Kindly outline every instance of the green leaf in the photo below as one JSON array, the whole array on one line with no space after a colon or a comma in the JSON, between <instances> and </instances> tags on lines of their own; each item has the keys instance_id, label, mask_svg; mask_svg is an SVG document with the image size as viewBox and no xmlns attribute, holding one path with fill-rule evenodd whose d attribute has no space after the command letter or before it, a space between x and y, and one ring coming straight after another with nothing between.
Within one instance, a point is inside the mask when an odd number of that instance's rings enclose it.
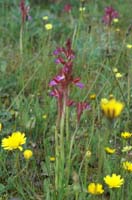
<instances>
[{"instance_id":1,"label":"green leaf","mask_svg":"<svg viewBox=\"0 0 132 200\"><path fill-rule=\"evenodd\" d=\"M1 182L0 184L0 193L1 195L4 191L5 193L5 188L6 188Z\"/></svg>"}]
</instances>

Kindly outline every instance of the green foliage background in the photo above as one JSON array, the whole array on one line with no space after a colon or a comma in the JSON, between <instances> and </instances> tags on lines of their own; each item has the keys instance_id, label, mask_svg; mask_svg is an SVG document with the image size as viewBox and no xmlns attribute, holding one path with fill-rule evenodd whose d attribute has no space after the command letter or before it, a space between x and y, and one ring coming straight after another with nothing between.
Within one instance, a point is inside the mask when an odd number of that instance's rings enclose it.
<instances>
[{"instance_id":1,"label":"green foliage background","mask_svg":"<svg viewBox=\"0 0 132 200\"><path fill-rule=\"evenodd\" d=\"M3 127L0 137L1 139L7 136L14 131L19 130L26 133L27 138L27 147L33 150L34 156L30 162L27 171L19 175L19 168L15 177L14 166L16 155L10 152L5 152L1 147L0 154L0 200L13 200L14 197L24 200L38 200L42 199L49 200L55 199L55 195L53 183L54 171L54 163L50 162L49 158L55 155L54 148L54 132L57 113L56 100L50 96L49 81L57 74L59 67L55 65L53 53L56 47L64 45L67 38L71 38L76 57L74 64L74 73L81 78L85 84L85 88L81 91L73 87L70 96L77 101L86 101L90 103L92 111L84 113L81 119L80 127L75 140L73 159L72 173L70 179L70 186L66 190L63 199L75 199L76 196L80 200L94 198L87 194L87 186L89 182L97 177L96 173L99 156L96 150L99 146L99 142L107 130L105 118L102 121L102 114L100 111L100 102L101 98L108 97L111 93L118 99L125 103L125 108L123 114L116 122L112 136L113 139L115 132L118 142L117 148L120 152L120 145L123 145L119 135L121 131L132 131L132 83L131 79L132 71L132 59L131 55L132 51L126 48L126 44L132 44L132 31L126 36L128 29L131 25L132 21L131 6L131 0L105 1L96 0L92 1L85 1L85 5L86 9L84 13L79 13L79 7L83 4L79 1L72 0L68 2L62 1L46 1L36 0L27 2L31 8L31 12L32 20L26 22L23 35L23 56L20 55L19 46L21 19L18 0L0 0L0 65L0 121ZM110 51L107 55L107 32L106 28L102 23L102 17L104 13L104 7L111 5L118 11L120 16L118 24L113 24L111 29L110 44ZM115 168L121 171L120 159L125 156L120 153L110 160L108 164L110 173ZM129 187L120 192L118 199L125 200L125 193L128 200L131 200L132 196L130 193L132 184L130 179ZM75 109L71 108L70 113L70 126L71 132L74 132L76 127L76 113ZM49 16L48 22L53 24L53 29L49 32L45 30L43 16ZM93 156L90 161L81 164L87 149L91 150ZM117 81L112 70L115 66L123 76L122 80ZM65 3L71 3L72 7L71 13L64 13L63 10ZM78 174L81 169L81 187L74 179L73 174ZM22 155L20 155L20 168L23 169L25 165ZM89 95L94 93L96 94L96 102L90 100ZM47 119L43 120L43 115L47 115ZM101 199L110 199L107 195ZM111 161L116 160L116 165ZM103 177L100 174L99 181ZM120 32L114 31L119 28ZM82 164L82 169L79 168ZM81 191L80 187L84 188Z\"/></svg>"}]
</instances>

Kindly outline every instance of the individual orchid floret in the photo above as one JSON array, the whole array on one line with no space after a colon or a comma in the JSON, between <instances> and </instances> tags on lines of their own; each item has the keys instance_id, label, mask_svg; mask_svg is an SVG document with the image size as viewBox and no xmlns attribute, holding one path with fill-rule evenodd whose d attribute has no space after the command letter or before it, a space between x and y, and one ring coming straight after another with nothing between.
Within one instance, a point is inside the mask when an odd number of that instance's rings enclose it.
<instances>
[{"instance_id":1,"label":"individual orchid floret","mask_svg":"<svg viewBox=\"0 0 132 200\"><path fill-rule=\"evenodd\" d=\"M61 81L65 79L65 76L63 75L57 75L54 79L50 81L49 85L51 86L55 86L59 84Z\"/></svg>"},{"instance_id":2,"label":"individual orchid floret","mask_svg":"<svg viewBox=\"0 0 132 200\"><path fill-rule=\"evenodd\" d=\"M84 88L84 84L80 82L80 78L75 78L73 81L74 84L81 89Z\"/></svg>"},{"instance_id":3,"label":"individual orchid floret","mask_svg":"<svg viewBox=\"0 0 132 200\"><path fill-rule=\"evenodd\" d=\"M53 55L58 55L62 52L62 48L56 48L58 49L54 50Z\"/></svg>"},{"instance_id":4,"label":"individual orchid floret","mask_svg":"<svg viewBox=\"0 0 132 200\"><path fill-rule=\"evenodd\" d=\"M70 99L69 100L68 98L67 103L66 105L69 107L72 106L76 106L76 102Z\"/></svg>"},{"instance_id":5,"label":"individual orchid floret","mask_svg":"<svg viewBox=\"0 0 132 200\"><path fill-rule=\"evenodd\" d=\"M69 38L66 43L66 47L61 47L63 48L58 47L53 53L55 56L59 56L57 58L58 61L59 59L60 63L64 64L64 62L70 61L74 59L75 57L74 51L72 50L71 45L71 41Z\"/></svg>"},{"instance_id":6,"label":"individual orchid floret","mask_svg":"<svg viewBox=\"0 0 132 200\"><path fill-rule=\"evenodd\" d=\"M119 13L111 6L109 6L105 8L105 14L102 19L103 23L106 25L110 26L112 22L114 19L118 19L119 17Z\"/></svg>"},{"instance_id":7,"label":"individual orchid floret","mask_svg":"<svg viewBox=\"0 0 132 200\"><path fill-rule=\"evenodd\" d=\"M72 8L71 4L65 4L64 9L65 12L69 13L72 9Z\"/></svg>"},{"instance_id":8,"label":"individual orchid floret","mask_svg":"<svg viewBox=\"0 0 132 200\"><path fill-rule=\"evenodd\" d=\"M54 90L50 92L50 95L57 98L57 99L61 100L63 97L63 92L62 91L58 89L54 89Z\"/></svg>"},{"instance_id":9,"label":"individual orchid floret","mask_svg":"<svg viewBox=\"0 0 132 200\"><path fill-rule=\"evenodd\" d=\"M61 57L59 55L55 61L57 64L62 64L63 65L67 62Z\"/></svg>"}]
</instances>

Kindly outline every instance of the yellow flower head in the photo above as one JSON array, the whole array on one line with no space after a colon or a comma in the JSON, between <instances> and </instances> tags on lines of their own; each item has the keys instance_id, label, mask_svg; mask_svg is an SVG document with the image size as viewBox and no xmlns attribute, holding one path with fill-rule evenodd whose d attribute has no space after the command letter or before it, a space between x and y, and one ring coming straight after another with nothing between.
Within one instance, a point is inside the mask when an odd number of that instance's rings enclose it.
<instances>
[{"instance_id":1,"label":"yellow flower head","mask_svg":"<svg viewBox=\"0 0 132 200\"><path fill-rule=\"evenodd\" d=\"M107 184L109 188L117 188L121 187L121 186L124 182L124 181L123 177L122 179L120 175L112 174L112 176L106 175L108 176L104 177L104 180L106 184Z\"/></svg>"},{"instance_id":2,"label":"yellow flower head","mask_svg":"<svg viewBox=\"0 0 132 200\"><path fill-rule=\"evenodd\" d=\"M127 44L126 46L129 50L130 48L131 50L132 46L131 44Z\"/></svg>"},{"instance_id":3,"label":"yellow flower head","mask_svg":"<svg viewBox=\"0 0 132 200\"><path fill-rule=\"evenodd\" d=\"M113 21L114 23L118 23L119 21L119 19L118 18L114 18Z\"/></svg>"},{"instance_id":4,"label":"yellow flower head","mask_svg":"<svg viewBox=\"0 0 132 200\"><path fill-rule=\"evenodd\" d=\"M51 156L53 157L50 157L50 161L53 162L55 161L55 157Z\"/></svg>"},{"instance_id":5,"label":"yellow flower head","mask_svg":"<svg viewBox=\"0 0 132 200\"><path fill-rule=\"evenodd\" d=\"M85 156L88 158L90 158L92 154L93 153L89 150L87 150Z\"/></svg>"},{"instance_id":6,"label":"yellow flower head","mask_svg":"<svg viewBox=\"0 0 132 200\"><path fill-rule=\"evenodd\" d=\"M79 10L81 12L83 12L87 9L84 7L80 7Z\"/></svg>"},{"instance_id":7,"label":"yellow flower head","mask_svg":"<svg viewBox=\"0 0 132 200\"><path fill-rule=\"evenodd\" d=\"M110 119L113 119L117 117L121 114L122 110L123 110L124 104L118 101L117 101L114 99L106 100L108 99L102 99L101 102L101 109L106 117Z\"/></svg>"},{"instance_id":8,"label":"yellow flower head","mask_svg":"<svg viewBox=\"0 0 132 200\"><path fill-rule=\"evenodd\" d=\"M99 195L103 193L104 191L102 184L96 183L90 183L88 186L88 192L91 194L95 195Z\"/></svg>"},{"instance_id":9,"label":"yellow flower head","mask_svg":"<svg viewBox=\"0 0 132 200\"><path fill-rule=\"evenodd\" d=\"M113 72L116 73L118 72L118 69L117 68L113 68Z\"/></svg>"},{"instance_id":10,"label":"yellow flower head","mask_svg":"<svg viewBox=\"0 0 132 200\"><path fill-rule=\"evenodd\" d=\"M25 133L22 133L18 131L19 132L13 132L12 135L7 137L8 138L3 138L2 141L2 146L5 150L9 150L10 151L15 149L19 149L21 152L23 148L22 149L22 145L26 143L26 140Z\"/></svg>"},{"instance_id":11,"label":"yellow flower head","mask_svg":"<svg viewBox=\"0 0 132 200\"><path fill-rule=\"evenodd\" d=\"M92 94L88 97L92 100L95 100L96 98L96 94Z\"/></svg>"},{"instance_id":12,"label":"yellow flower head","mask_svg":"<svg viewBox=\"0 0 132 200\"><path fill-rule=\"evenodd\" d=\"M106 98L102 98L101 100L101 104L107 104L108 103L108 99Z\"/></svg>"},{"instance_id":13,"label":"yellow flower head","mask_svg":"<svg viewBox=\"0 0 132 200\"><path fill-rule=\"evenodd\" d=\"M110 154L114 154L116 150L108 147L105 148L106 153Z\"/></svg>"},{"instance_id":14,"label":"yellow flower head","mask_svg":"<svg viewBox=\"0 0 132 200\"><path fill-rule=\"evenodd\" d=\"M42 116L43 119L46 119L47 117L46 113L45 115Z\"/></svg>"},{"instance_id":15,"label":"yellow flower head","mask_svg":"<svg viewBox=\"0 0 132 200\"><path fill-rule=\"evenodd\" d=\"M122 152L130 152L128 151L132 150L132 146L125 146L124 148L123 146Z\"/></svg>"},{"instance_id":16,"label":"yellow flower head","mask_svg":"<svg viewBox=\"0 0 132 200\"><path fill-rule=\"evenodd\" d=\"M44 20L48 20L48 16L43 16L42 20L43 19Z\"/></svg>"},{"instance_id":17,"label":"yellow flower head","mask_svg":"<svg viewBox=\"0 0 132 200\"><path fill-rule=\"evenodd\" d=\"M122 132L121 135L122 138L127 139L132 137L132 134L128 132Z\"/></svg>"},{"instance_id":18,"label":"yellow flower head","mask_svg":"<svg viewBox=\"0 0 132 200\"><path fill-rule=\"evenodd\" d=\"M51 30L53 27L53 25L49 23L47 24L45 24L45 29L47 30Z\"/></svg>"},{"instance_id":19,"label":"yellow flower head","mask_svg":"<svg viewBox=\"0 0 132 200\"><path fill-rule=\"evenodd\" d=\"M112 94L109 95L109 100L112 99L114 99L114 95Z\"/></svg>"},{"instance_id":20,"label":"yellow flower head","mask_svg":"<svg viewBox=\"0 0 132 200\"><path fill-rule=\"evenodd\" d=\"M33 152L30 150L28 149L24 151L23 154L24 158L27 160L28 160L33 156Z\"/></svg>"},{"instance_id":21,"label":"yellow flower head","mask_svg":"<svg viewBox=\"0 0 132 200\"><path fill-rule=\"evenodd\" d=\"M121 78L123 75L121 73L117 72L115 75L116 78Z\"/></svg>"},{"instance_id":22,"label":"yellow flower head","mask_svg":"<svg viewBox=\"0 0 132 200\"><path fill-rule=\"evenodd\" d=\"M123 162L123 168L128 171L131 172L132 172L132 162L131 162L125 161L127 162Z\"/></svg>"},{"instance_id":23,"label":"yellow flower head","mask_svg":"<svg viewBox=\"0 0 132 200\"><path fill-rule=\"evenodd\" d=\"M2 123L0 123L0 131L2 131Z\"/></svg>"}]
</instances>

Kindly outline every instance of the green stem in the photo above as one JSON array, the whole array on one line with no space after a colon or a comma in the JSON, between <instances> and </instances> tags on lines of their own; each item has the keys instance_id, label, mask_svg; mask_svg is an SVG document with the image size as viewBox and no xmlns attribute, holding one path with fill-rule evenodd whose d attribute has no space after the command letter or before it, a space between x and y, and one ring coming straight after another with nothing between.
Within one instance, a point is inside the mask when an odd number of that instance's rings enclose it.
<instances>
[{"instance_id":1,"label":"green stem","mask_svg":"<svg viewBox=\"0 0 132 200\"><path fill-rule=\"evenodd\" d=\"M70 140L69 135L69 110L67 106L66 111L66 142L68 147L69 145L69 138Z\"/></svg>"},{"instance_id":2,"label":"green stem","mask_svg":"<svg viewBox=\"0 0 132 200\"><path fill-rule=\"evenodd\" d=\"M20 53L22 56L23 52L23 23L21 24L20 33Z\"/></svg>"},{"instance_id":3,"label":"green stem","mask_svg":"<svg viewBox=\"0 0 132 200\"><path fill-rule=\"evenodd\" d=\"M59 174L58 176L59 172L59 152L58 137L58 131L56 126L55 131L55 156L56 160L55 171L55 187L57 191L58 189L58 184L59 180L58 182L59 178Z\"/></svg>"},{"instance_id":4,"label":"green stem","mask_svg":"<svg viewBox=\"0 0 132 200\"><path fill-rule=\"evenodd\" d=\"M17 151L15 152L14 153L14 167L13 168L14 174L15 176L18 172L19 174L20 166L19 153L21 152Z\"/></svg>"},{"instance_id":5,"label":"green stem","mask_svg":"<svg viewBox=\"0 0 132 200\"><path fill-rule=\"evenodd\" d=\"M65 108L63 111L61 120L60 125L60 150L59 148L60 154L60 165L61 171L60 169L59 184L59 188L62 188L63 187L63 183L64 169L64 126L65 112L64 113Z\"/></svg>"},{"instance_id":6,"label":"green stem","mask_svg":"<svg viewBox=\"0 0 132 200\"><path fill-rule=\"evenodd\" d=\"M110 200L118 200L117 197L117 193L116 192L118 191L113 191L111 188L110 193Z\"/></svg>"},{"instance_id":7,"label":"green stem","mask_svg":"<svg viewBox=\"0 0 132 200\"><path fill-rule=\"evenodd\" d=\"M59 164L59 189L61 189L61 193L63 192L62 189L63 191L64 181L64 175L65 155L64 140L64 131L65 121L66 109L67 95L66 90L64 94L63 107L62 114L60 122L60 139L59 152L60 158L58 158Z\"/></svg>"},{"instance_id":8,"label":"green stem","mask_svg":"<svg viewBox=\"0 0 132 200\"><path fill-rule=\"evenodd\" d=\"M77 191L75 194L75 200L78 200L79 194Z\"/></svg>"},{"instance_id":9,"label":"green stem","mask_svg":"<svg viewBox=\"0 0 132 200\"><path fill-rule=\"evenodd\" d=\"M105 170L107 167L107 165L105 165L106 161L107 157L106 159L105 147L107 147L109 143L109 139L111 132L112 134L113 127L113 123L115 122L108 120L107 123L107 129L106 133L104 137L100 136L99 135L100 139L99 137L100 145L100 154L99 161L98 174L100 177L101 172Z\"/></svg>"}]
</instances>

